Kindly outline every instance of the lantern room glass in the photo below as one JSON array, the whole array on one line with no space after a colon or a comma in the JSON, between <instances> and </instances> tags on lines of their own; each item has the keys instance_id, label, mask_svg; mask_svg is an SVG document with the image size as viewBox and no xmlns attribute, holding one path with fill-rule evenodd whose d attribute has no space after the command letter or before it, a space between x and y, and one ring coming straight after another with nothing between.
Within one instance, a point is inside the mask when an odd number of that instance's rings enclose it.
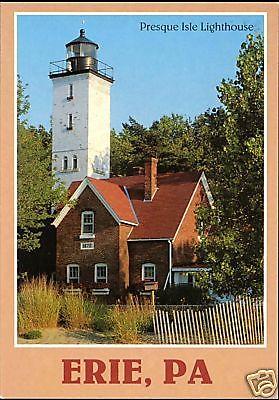
<instances>
[{"instance_id":1,"label":"lantern room glass","mask_svg":"<svg viewBox=\"0 0 279 400\"><path fill-rule=\"evenodd\" d=\"M75 43L77 44L72 44L67 47L67 58L76 57L91 57L95 59L97 58L97 46L92 43Z\"/></svg>"}]
</instances>

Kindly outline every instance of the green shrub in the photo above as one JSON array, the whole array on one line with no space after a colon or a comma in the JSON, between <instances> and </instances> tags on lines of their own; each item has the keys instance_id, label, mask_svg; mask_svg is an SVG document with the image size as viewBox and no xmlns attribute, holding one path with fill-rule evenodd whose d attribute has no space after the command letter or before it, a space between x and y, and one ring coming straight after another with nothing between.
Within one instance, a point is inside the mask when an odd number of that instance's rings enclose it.
<instances>
[{"instance_id":1,"label":"green shrub","mask_svg":"<svg viewBox=\"0 0 279 400\"><path fill-rule=\"evenodd\" d=\"M158 294L158 304L181 305L198 305L207 303L207 291L195 286L187 285L183 285L179 286L173 286L168 288L164 291L160 291Z\"/></svg>"},{"instance_id":2,"label":"green shrub","mask_svg":"<svg viewBox=\"0 0 279 400\"><path fill-rule=\"evenodd\" d=\"M27 332L22 335L23 338L28 339L37 339L42 337L42 332L38 330L33 330L28 332Z\"/></svg>"},{"instance_id":3,"label":"green shrub","mask_svg":"<svg viewBox=\"0 0 279 400\"><path fill-rule=\"evenodd\" d=\"M84 299L82 295L76 295L67 293L69 294L64 294L62 302L61 313L61 321L64 326L68 328L76 329L81 328L85 328L89 326L91 322L91 313L87 303Z\"/></svg>"},{"instance_id":4,"label":"green shrub","mask_svg":"<svg viewBox=\"0 0 279 400\"><path fill-rule=\"evenodd\" d=\"M23 283L18 294L18 327L19 333L24 333L36 329L56 327L58 320L60 305L60 297L56 286L52 281L48 282L45 276L37 278L33 278L30 282L29 280Z\"/></svg>"}]
</instances>

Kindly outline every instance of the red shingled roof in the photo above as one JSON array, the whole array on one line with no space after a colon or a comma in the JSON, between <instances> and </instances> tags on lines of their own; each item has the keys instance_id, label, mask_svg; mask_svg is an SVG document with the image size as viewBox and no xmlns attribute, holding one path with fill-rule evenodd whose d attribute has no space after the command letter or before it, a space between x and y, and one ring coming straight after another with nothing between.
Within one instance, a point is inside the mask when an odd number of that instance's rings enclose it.
<instances>
[{"instance_id":1,"label":"red shingled roof","mask_svg":"<svg viewBox=\"0 0 279 400\"><path fill-rule=\"evenodd\" d=\"M106 180L87 177L90 182L97 190L115 213L118 216L119 220L137 224L137 220L134 213L132 205L130 201L125 192L123 187L115 183L111 182L107 179ZM81 181L75 181L70 184L69 191L70 195L72 195L81 183Z\"/></svg>"},{"instance_id":2,"label":"red shingled roof","mask_svg":"<svg viewBox=\"0 0 279 400\"><path fill-rule=\"evenodd\" d=\"M158 174L158 189L151 202L143 201L144 197L144 175L140 175L123 177L117 177L104 180L99 180L91 178L87 178L94 186L117 215L120 220L135 223L139 222L139 225L134 227L130 235L129 239L145 239L168 238L173 238L201 175L201 173L191 172ZM81 181L74 181L69 189L71 196L81 183ZM124 186L128 189L129 197L125 193Z\"/></svg>"},{"instance_id":3,"label":"red shingled roof","mask_svg":"<svg viewBox=\"0 0 279 400\"><path fill-rule=\"evenodd\" d=\"M195 188L202 173L190 172L182 172L180 173L174 173L158 174L158 189L151 202L143 201L144 197L144 175L110 178L108 182L116 183L127 187L131 200L139 222L138 226L134 227L129 239L173 238Z\"/></svg>"}]
</instances>

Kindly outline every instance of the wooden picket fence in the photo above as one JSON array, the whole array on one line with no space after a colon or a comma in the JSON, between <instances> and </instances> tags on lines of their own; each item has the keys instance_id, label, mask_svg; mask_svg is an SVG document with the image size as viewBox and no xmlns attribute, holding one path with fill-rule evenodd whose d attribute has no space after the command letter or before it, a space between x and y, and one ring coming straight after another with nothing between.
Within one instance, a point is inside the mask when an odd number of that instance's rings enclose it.
<instances>
[{"instance_id":1,"label":"wooden picket fence","mask_svg":"<svg viewBox=\"0 0 279 400\"><path fill-rule=\"evenodd\" d=\"M230 301L218 304L202 309L198 307L187 307L180 309L163 310L157 309L154 313L153 319L154 331L160 344L216 344L227 345L262 344L264 339L263 316L263 301L256 298L244 297L237 297L234 301Z\"/></svg>"}]
</instances>

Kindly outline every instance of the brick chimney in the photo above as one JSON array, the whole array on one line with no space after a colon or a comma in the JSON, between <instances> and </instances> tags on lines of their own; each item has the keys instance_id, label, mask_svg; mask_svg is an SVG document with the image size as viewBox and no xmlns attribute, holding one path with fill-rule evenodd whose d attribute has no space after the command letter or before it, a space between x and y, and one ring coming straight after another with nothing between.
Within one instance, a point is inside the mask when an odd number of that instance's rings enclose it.
<instances>
[{"instance_id":1,"label":"brick chimney","mask_svg":"<svg viewBox=\"0 0 279 400\"><path fill-rule=\"evenodd\" d=\"M144 200L147 201L152 201L152 199L157 189L157 167L158 159L152 157L146 161L145 164L145 181Z\"/></svg>"}]
</instances>

